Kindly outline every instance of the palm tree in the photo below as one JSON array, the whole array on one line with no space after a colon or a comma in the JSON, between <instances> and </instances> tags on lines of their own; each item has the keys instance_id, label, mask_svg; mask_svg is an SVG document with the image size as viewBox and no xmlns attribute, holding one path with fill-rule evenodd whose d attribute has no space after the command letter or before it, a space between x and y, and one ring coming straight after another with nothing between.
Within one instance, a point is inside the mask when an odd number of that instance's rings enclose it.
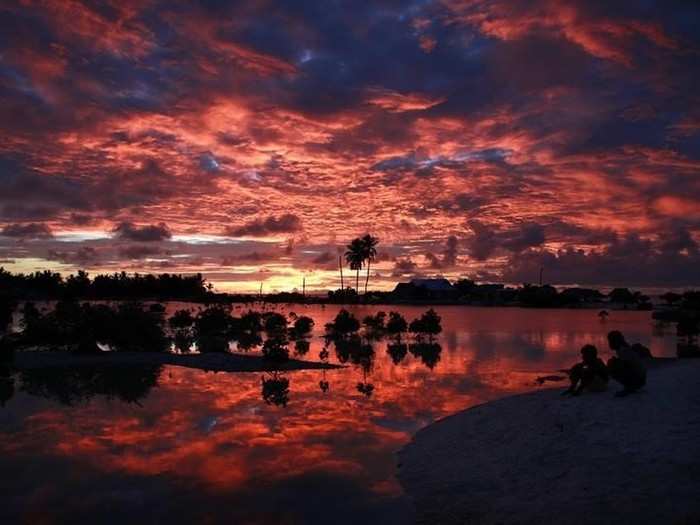
<instances>
[{"instance_id":1,"label":"palm tree","mask_svg":"<svg viewBox=\"0 0 700 525\"><path fill-rule=\"evenodd\" d=\"M376 247L379 242L379 239L369 234L367 234L361 238L364 250L364 258L367 262L367 272L365 285L365 289L364 293L367 294L368 283L370 274L370 270L371 262L376 259L377 254Z\"/></svg>"},{"instance_id":2,"label":"palm tree","mask_svg":"<svg viewBox=\"0 0 700 525\"><path fill-rule=\"evenodd\" d=\"M346 261L352 270L356 270L356 290L359 295L359 272L364 263L365 257L365 246L363 241L360 237L352 240L350 244L347 245L345 255Z\"/></svg>"}]
</instances>

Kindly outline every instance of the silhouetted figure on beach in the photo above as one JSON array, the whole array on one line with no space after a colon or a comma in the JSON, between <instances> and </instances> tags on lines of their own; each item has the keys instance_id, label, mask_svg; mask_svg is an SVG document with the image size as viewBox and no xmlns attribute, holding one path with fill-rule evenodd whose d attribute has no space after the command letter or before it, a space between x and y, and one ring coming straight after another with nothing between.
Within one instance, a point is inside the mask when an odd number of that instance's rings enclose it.
<instances>
[{"instance_id":1,"label":"silhouetted figure on beach","mask_svg":"<svg viewBox=\"0 0 700 525\"><path fill-rule=\"evenodd\" d=\"M590 344L582 347L581 350L582 361L571 368L569 374L571 385L563 394L580 395L584 390L588 391L599 392L606 390L609 378L608 370L605 364L598 356L596 347Z\"/></svg>"},{"instance_id":2,"label":"silhouetted figure on beach","mask_svg":"<svg viewBox=\"0 0 700 525\"><path fill-rule=\"evenodd\" d=\"M620 331L615 330L608 333L608 341L611 349L617 352L618 349L626 349L632 352L642 359L651 358L653 357L649 348L639 343L629 344L626 340L624 336Z\"/></svg>"},{"instance_id":3,"label":"silhouetted figure on beach","mask_svg":"<svg viewBox=\"0 0 700 525\"><path fill-rule=\"evenodd\" d=\"M650 351L641 345L636 345L632 346L627 343L622 333L618 331L611 331L608 335L608 342L611 349L615 352L616 356L612 357L608 360L607 366L610 376L623 386L623 390L617 393L618 396L625 396L638 390L646 384L646 368L643 361L644 357L651 357ZM645 352L638 347L646 349Z\"/></svg>"}]
</instances>

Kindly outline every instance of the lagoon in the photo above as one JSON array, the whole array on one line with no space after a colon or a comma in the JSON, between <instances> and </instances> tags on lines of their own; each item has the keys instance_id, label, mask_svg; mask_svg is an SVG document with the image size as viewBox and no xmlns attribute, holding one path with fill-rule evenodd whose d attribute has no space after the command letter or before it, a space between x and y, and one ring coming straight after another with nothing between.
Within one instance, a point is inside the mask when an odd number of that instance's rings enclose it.
<instances>
[{"instance_id":1,"label":"lagoon","mask_svg":"<svg viewBox=\"0 0 700 525\"><path fill-rule=\"evenodd\" d=\"M440 348L388 348L388 341L373 341L373 353L354 362L330 345L329 362L347 365L342 369L254 373L205 372L174 366L112 370L92 369L79 372L12 374L13 392L4 387L0 417L0 489L4 495L0 521L8 523L37 522L164 523L411 523L414 509L396 479L396 453L417 430L442 417L471 406L519 392L543 388L536 379L543 376L558 376L577 359L582 344L596 343L604 360L611 355L604 338L609 330L620 329L630 341L648 345L656 356L675 356L675 335L670 328L655 323L648 312L613 311L606 321L599 320L596 311L442 306L434 308L443 319L443 332L437 339ZM324 347L323 326L337 314L338 306L280 305L273 309L311 316L317 322L309 350L301 358L317 362ZM421 307L350 306L358 318L382 310L397 310L410 320L426 310ZM234 313L241 314L249 306L235 305ZM169 313L184 305L168 304Z\"/></svg>"}]
</instances>

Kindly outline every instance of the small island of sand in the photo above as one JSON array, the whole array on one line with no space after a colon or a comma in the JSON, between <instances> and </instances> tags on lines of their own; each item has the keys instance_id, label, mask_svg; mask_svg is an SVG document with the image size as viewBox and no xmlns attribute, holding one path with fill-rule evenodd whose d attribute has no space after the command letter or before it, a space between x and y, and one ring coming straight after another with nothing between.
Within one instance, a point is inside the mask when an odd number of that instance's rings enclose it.
<instances>
[{"instance_id":1,"label":"small island of sand","mask_svg":"<svg viewBox=\"0 0 700 525\"><path fill-rule=\"evenodd\" d=\"M648 385L639 393L623 398L615 398L612 391L562 399L559 389L551 389L502 399L471 408L437 422L420 431L399 454L399 480L416 504L420 523L444 523L544 525L549 524L700 524L700 360L675 360L650 367Z\"/></svg>"}]
</instances>

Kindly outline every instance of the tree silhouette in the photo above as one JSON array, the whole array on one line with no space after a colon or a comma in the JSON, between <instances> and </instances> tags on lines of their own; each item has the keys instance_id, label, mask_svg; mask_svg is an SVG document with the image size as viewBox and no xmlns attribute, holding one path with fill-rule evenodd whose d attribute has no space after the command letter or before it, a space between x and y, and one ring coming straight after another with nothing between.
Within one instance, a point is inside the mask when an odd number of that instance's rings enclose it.
<instances>
[{"instance_id":1,"label":"tree silhouette","mask_svg":"<svg viewBox=\"0 0 700 525\"><path fill-rule=\"evenodd\" d=\"M379 239L369 234L364 235L361 240L363 246L363 250L364 260L367 261L367 272L366 277L365 288L364 293L367 294L368 282L369 282L370 270L371 262L374 261L377 255L376 247L379 243Z\"/></svg>"},{"instance_id":2,"label":"tree silhouette","mask_svg":"<svg viewBox=\"0 0 700 525\"><path fill-rule=\"evenodd\" d=\"M364 263L366 251L365 244L361 238L357 238L352 240L350 244L347 245L345 254L345 258L347 263L351 269L356 271L356 290L359 294L359 273Z\"/></svg>"}]
</instances>

